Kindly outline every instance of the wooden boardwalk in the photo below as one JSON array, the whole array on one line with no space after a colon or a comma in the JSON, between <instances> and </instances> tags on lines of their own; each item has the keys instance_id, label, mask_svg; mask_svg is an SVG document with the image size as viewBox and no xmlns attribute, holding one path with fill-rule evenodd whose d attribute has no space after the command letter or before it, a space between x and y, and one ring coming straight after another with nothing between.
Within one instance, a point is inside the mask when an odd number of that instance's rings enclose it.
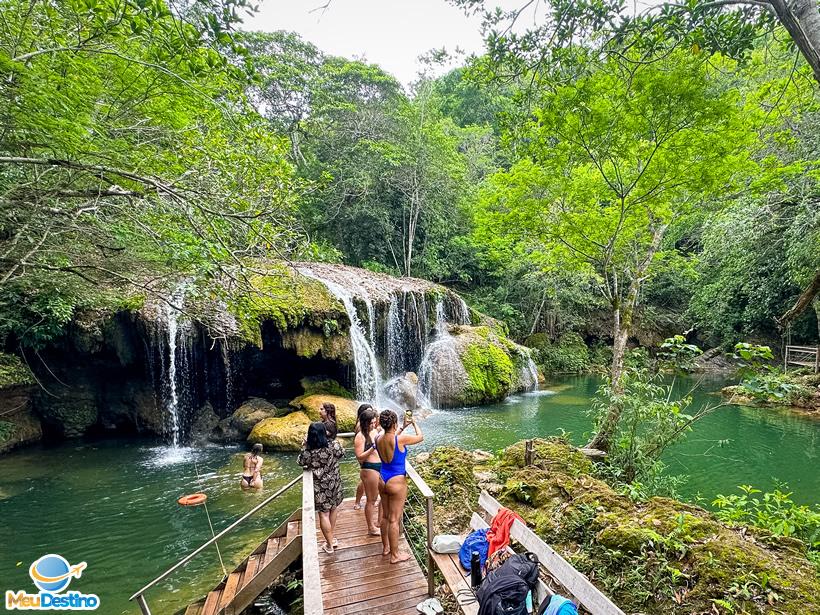
<instances>
[{"instance_id":1,"label":"wooden boardwalk","mask_svg":"<svg viewBox=\"0 0 820 615\"><path fill-rule=\"evenodd\" d=\"M363 510L353 510L353 499L344 501L339 510L336 531L339 546L332 555L320 550L318 559L324 613L331 615L355 614L390 615L417 615L416 605L428 598L428 583L423 571L414 558L399 564L389 564L389 557L382 557L382 545L380 537L368 535ZM401 537L401 549L408 553L412 553L405 539ZM320 545L325 542L317 524L317 541Z\"/></svg>"}]
</instances>

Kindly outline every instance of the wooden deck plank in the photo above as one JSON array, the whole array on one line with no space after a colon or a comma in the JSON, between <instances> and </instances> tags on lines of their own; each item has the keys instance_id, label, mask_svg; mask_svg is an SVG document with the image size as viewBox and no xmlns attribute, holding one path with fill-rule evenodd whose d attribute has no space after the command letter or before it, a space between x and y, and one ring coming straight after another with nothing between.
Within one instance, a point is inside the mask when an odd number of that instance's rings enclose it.
<instances>
[{"instance_id":1,"label":"wooden deck plank","mask_svg":"<svg viewBox=\"0 0 820 615\"><path fill-rule=\"evenodd\" d=\"M263 566L272 560L285 544L285 539L273 537L268 539L265 548L264 556L261 563Z\"/></svg>"},{"instance_id":2,"label":"wooden deck plank","mask_svg":"<svg viewBox=\"0 0 820 615\"><path fill-rule=\"evenodd\" d=\"M204 605L204 600L199 602L195 603L188 606L185 612L185 615L200 615L202 608Z\"/></svg>"},{"instance_id":3,"label":"wooden deck plank","mask_svg":"<svg viewBox=\"0 0 820 615\"><path fill-rule=\"evenodd\" d=\"M381 555L383 549L380 536L369 536L363 510L353 510L353 500L346 500L341 506L334 533L340 544L333 554L319 553L319 563L324 613L328 615L340 615L351 613L366 615L385 615L389 613L396 615L417 613L415 606L427 598L427 581L414 557L399 564L389 564L389 558ZM400 548L406 552L411 552L406 540L402 535ZM323 541L323 537L317 526L317 540Z\"/></svg>"},{"instance_id":4,"label":"wooden deck plank","mask_svg":"<svg viewBox=\"0 0 820 615\"><path fill-rule=\"evenodd\" d=\"M215 615L217 611L221 594L221 590L217 589L210 592L207 596L202 610L201 615Z\"/></svg>"},{"instance_id":5,"label":"wooden deck plank","mask_svg":"<svg viewBox=\"0 0 820 615\"><path fill-rule=\"evenodd\" d=\"M228 605L233 598L239 588L239 585L242 578L242 573L237 571L238 572L232 572L228 577L222 592L219 603L219 609L221 609Z\"/></svg>"},{"instance_id":6,"label":"wooden deck plank","mask_svg":"<svg viewBox=\"0 0 820 615\"><path fill-rule=\"evenodd\" d=\"M296 520L288 523L287 528L286 538L288 542L300 535L301 531L301 521Z\"/></svg>"},{"instance_id":7,"label":"wooden deck plank","mask_svg":"<svg viewBox=\"0 0 820 615\"><path fill-rule=\"evenodd\" d=\"M380 597L330 609L325 611L325 615L345 615L349 614L366 615L383 615L386 608L398 609L409 608L415 608L416 605L427 599L426 582L425 583L425 588L414 592L409 592L401 596L392 595Z\"/></svg>"}]
</instances>

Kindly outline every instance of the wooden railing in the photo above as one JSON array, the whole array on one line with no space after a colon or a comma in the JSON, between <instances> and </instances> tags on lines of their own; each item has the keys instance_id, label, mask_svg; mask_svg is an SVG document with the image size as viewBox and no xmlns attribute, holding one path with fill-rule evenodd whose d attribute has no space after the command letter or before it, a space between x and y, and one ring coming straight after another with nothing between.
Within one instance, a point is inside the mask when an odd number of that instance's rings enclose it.
<instances>
[{"instance_id":1,"label":"wooden railing","mask_svg":"<svg viewBox=\"0 0 820 615\"><path fill-rule=\"evenodd\" d=\"M300 481L301 478L297 477L249 511L226 528L192 552L184 557L171 567L139 590L128 599L136 601L143 615L152 615L144 595L146 591L150 589L182 567L188 564L191 560L231 531L279 497ZM311 503L313 496L311 475Z\"/></svg>"},{"instance_id":2,"label":"wooden railing","mask_svg":"<svg viewBox=\"0 0 820 615\"><path fill-rule=\"evenodd\" d=\"M787 345L784 354L784 370L790 365L798 365L806 367L813 367L815 373L820 373L820 346L816 347Z\"/></svg>"},{"instance_id":3,"label":"wooden railing","mask_svg":"<svg viewBox=\"0 0 820 615\"><path fill-rule=\"evenodd\" d=\"M312 470L305 470L302 475L302 543L304 615L323 615L323 602L318 553L318 542L316 530L316 518Z\"/></svg>"},{"instance_id":4,"label":"wooden railing","mask_svg":"<svg viewBox=\"0 0 820 615\"><path fill-rule=\"evenodd\" d=\"M623 611L591 583L587 577L582 574L522 522L517 520L512 523L509 536L529 551L537 555L540 563L553 578L571 593L577 602L593 615L624 615ZM479 497L479 508L485 512L491 518L495 516L501 508L501 504L486 492L482 491ZM474 514L474 518L478 517L476 525L487 525L481 523L481 518Z\"/></svg>"},{"instance_id":5,"label":"wooden railing","mask_svg":"<svg viewBox=\"0 0 820 615\"><path fill-rule=\"evenodd\" d=\"M406 464L406 471L408 476L418 490L424 500L425 515L426 571L425 570L428 583L428 594L431 598L435 594L434 567L432 556L432 542L434 533L433 524L433 500L434 496L433 492L411 464L408 460Z\"/></svg>"}]
</instances>

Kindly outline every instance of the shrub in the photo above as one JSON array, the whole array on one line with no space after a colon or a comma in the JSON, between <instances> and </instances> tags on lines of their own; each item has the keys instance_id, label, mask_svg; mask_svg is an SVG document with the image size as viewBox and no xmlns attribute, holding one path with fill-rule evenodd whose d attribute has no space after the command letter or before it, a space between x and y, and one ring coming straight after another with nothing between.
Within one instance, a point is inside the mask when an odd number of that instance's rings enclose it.
<instances>
[{"instance_id":1,"label":"shrub","mask_svg":"<svg viewBox=\"0 0 820 615\"><path fill-rule=\"evenodd\" d=\"M527 339L528 345L535 348L534 359L545 373L578 373L588 371L590 367L590 360L589 349L579 334L575 332L566 332L555 342L551 342L545 334L536 334Z\"/></svg>"}]
</instances>

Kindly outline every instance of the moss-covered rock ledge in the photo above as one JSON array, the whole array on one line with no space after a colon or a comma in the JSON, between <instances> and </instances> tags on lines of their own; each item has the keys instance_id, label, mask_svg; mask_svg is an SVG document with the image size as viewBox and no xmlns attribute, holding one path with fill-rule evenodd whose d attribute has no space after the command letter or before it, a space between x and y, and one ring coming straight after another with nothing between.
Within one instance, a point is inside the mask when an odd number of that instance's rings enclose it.
<instances>
[{"instance_id":1,"label":"moss-covered rock ledge","mask_svg":"<svg viewBox=\"0 0 820 615\"><path fill-rule=\"evenodd\" d=\"M725 526L705 509L662 497L635 503L595 477L592 462L560 440L535 440L535 464L525 468L523 441L492 456L446 447L418 457L415 465L436 494L435 520L438 532L464 531L477 504L478 494L483 487L518 514L544 539L628 613L689 615L694 613L737 614L769 613L792 614L820 613L820 573L806 557L803 544L791 539L777 538L757 530L739 530Z\"/></svg>"}]
</instances>

